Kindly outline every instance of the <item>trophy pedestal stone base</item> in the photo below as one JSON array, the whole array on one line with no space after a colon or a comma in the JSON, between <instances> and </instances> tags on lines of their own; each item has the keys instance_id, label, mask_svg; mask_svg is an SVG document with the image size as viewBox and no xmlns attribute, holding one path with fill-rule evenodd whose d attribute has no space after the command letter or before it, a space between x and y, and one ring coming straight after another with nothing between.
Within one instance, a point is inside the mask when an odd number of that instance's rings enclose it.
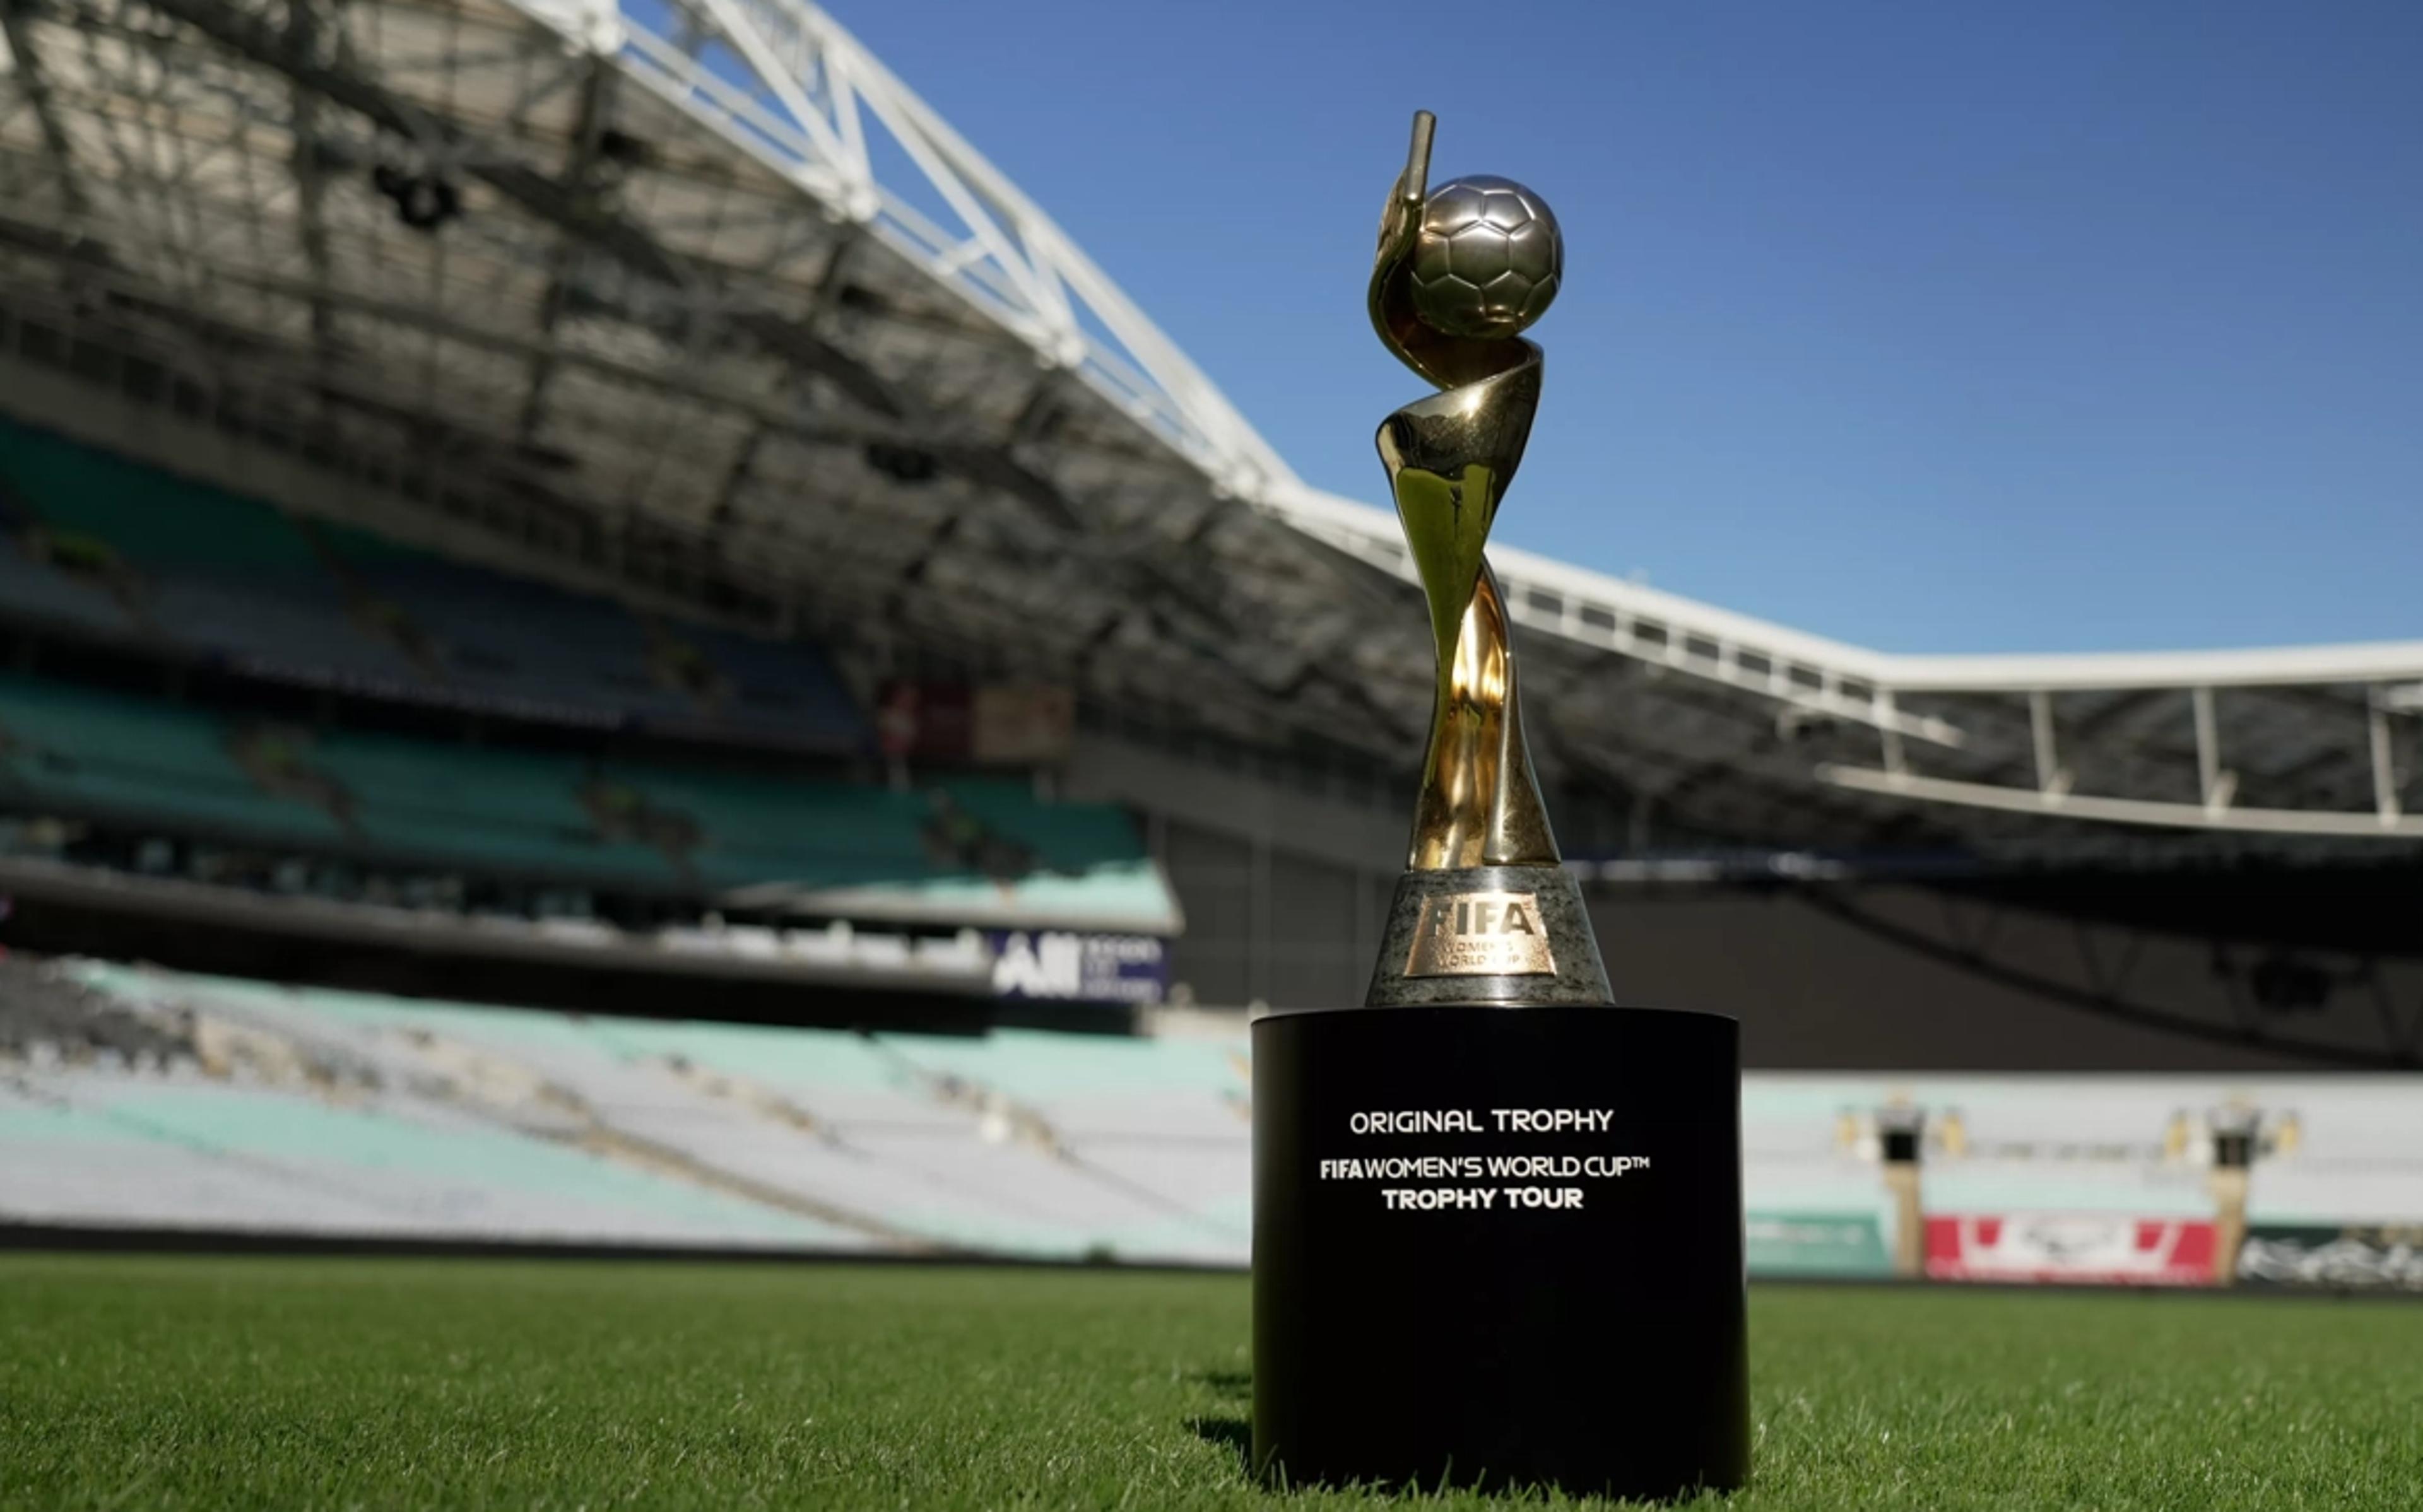
<instances>
[{"instance_id":1,"label":"trophy pedestal stone base","mask_svg":"<svg viewBox=\"0 0 2423 1512\"><path fill-rule=\"evenodd\" d=\"M1422 1006L1278 1014L1254 1024L1254 1468L1275 1482L1559 1487L1575 1493L1655 1497L1746 1482L1749 1446L1737 1023L1721 1016L1618 1008Z\"/></svg>"}]
</instances>

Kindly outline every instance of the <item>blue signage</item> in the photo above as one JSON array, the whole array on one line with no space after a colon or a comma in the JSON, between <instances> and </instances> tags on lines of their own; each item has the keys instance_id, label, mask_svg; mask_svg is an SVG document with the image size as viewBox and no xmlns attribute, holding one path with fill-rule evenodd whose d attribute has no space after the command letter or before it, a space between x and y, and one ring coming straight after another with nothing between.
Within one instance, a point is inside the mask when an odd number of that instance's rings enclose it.
<instances>
[{"instance_id":1,"label":"blue signage","mask_svg":"<svg viewBox=\"0 0 2423 1512\"><path fill-rule=\"evenodd\" d=\"M1149 936L1085 934L1062 931L1006 931L991 934L993 991L1000 997L1054 1000L1157 1005L1165 1000L1168 983L1167 942Z\"/></svg>"}]
</instances>

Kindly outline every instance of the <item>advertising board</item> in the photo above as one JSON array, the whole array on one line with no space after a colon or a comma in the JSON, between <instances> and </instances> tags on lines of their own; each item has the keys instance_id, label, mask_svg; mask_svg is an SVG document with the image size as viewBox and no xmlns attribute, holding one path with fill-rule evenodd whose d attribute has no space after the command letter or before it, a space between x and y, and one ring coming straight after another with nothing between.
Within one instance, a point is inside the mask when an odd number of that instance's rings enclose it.
<instances>
[{"instance_id":1,"label":"advertising board","mask_svg":"<svg viewBox=\"0 0 2423 1512\"><path fill-rule=\"evenodd\" d=\"M1926 1276L1934 1280L2100 1284L2213 1285L2217 1226L2208 1219L2142 1218L2108 1213L2024 1212L2003 1215L1934 1215L1926 1219Z\"/></svg>"},{"instance_id":2,"label":"advertising board","mask_svg":"<svg viewBox=\"0 0 2423 1512\"><path fill-rule=\"evenodd\" d=\"M995 931L990 937L994 958L992 984L996 996L1008 999L1111 1003L1151 1006L1164 1001L1168 984L1167 942L1154 937L1139 935L1083 934L1069 931Z\"/></svg>"},{"instance_id":3,"label":"advertising board","mask_svg":"<svg viewBox=\"0 0 2423 1512\"><path fill-rule=\"evenodd\" d=\"M1892 1271L1881 1224L1874 1213L1790 1213L1751 1210L1746 1218L1747 1261L1751 1276L1761 1278L1816 1277L1888 1277Z\"/></svg>"},{"instance_id":4,"label":"advertising board","mask_svg":"<svg viewBox=\"0 0 2423 1512\"><path fill-rule=\"evenodd\" d=\"M2239 1284L2258 1286L2303 1286L2339 1289L2423 1292L2423 1224L2257 1225L2252 1228L2239 1256L2236 1274Z\"/></svg>"}]
</instances>

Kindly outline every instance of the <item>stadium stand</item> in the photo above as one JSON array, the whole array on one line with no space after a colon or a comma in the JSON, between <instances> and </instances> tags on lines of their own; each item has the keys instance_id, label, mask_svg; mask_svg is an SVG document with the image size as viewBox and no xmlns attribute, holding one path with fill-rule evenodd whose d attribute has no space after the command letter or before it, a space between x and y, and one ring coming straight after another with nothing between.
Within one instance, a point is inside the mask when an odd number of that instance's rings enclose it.
<instances>
[{"instance_id":1,"label":"stadium stand","mask_svg":"<svg viewBox=\"0 0 2423 1512\"><path fill-rule=\"evenodd\" d=\"M349 621L340 587L328 577L303 531L267 506L135 465L24 427L0 427L0 477L51 560L82 560L95 578L108 584L135 627L153 637L268 667L301 669L300 654L331 673L396 685L409 681L413 669L396 649L365 635Z\"/></svg>"},{"instance_id":2,"label":"stadium stand","mask_svg":"<svg viewBox=\"0 0 2423 1512\"><path fill-rule=\"evenodd\" d=\"M56 541L22 513L8 493L0 492L0 603L20 622L60 626L88 634L116 635L131 632L132 622L121 605L91 575L76 574L63 564L72 557L72 546Z\"/></svg>"},{"instance_id":3,"label":"stadium stand","mask_svg":"<svg viewBox=\"0 0 2423 1512\"><path fill-rule=\"evenodd\" d=\"M1241 1070L1227 1052L1137 1039L1069 1062L1046 1037L1011 1032L941 1053L915 1037L562 1016L254 984L85 963L53 973L14 967L0 996L0 1111L11 1145L46 1153L0 1175L0 1214L12 1221L698 1244L1232 1261L1244 1253L1244 1139ZM95 1047L132 1023L175 1047L139 1062Z\"/></svg>"},{"instance_id":4,"label":"stadium stand","mask_svg":"<svg viewBox=\"0 0 2423 1512\"><path fill-rule=\"evenodd\" d=\"M866 725L829 661L805 646L643 621L615 605L437 557L351 527L292 518L264 503L115 457L32 427L0 419L0 615L25 623L151 644L219 661L244 671L537 717L618 725L811 750L851 752L865 746Z\"/></svg>"},{"instance_id":5,"label":"stadium stand","mask_svg":"<svg viewBox=\"0 0 2423 1512\"><path fill-rule=\"evenodd\" d=\"M215 837L233 836L272 843L333 843L342 839L342 828L335 814L289 795L264 791L232 753L224 721L201 711L21 677L0 677L0 778L12 790L11 804L173 827Z\"/></svg>"},{"instance_id":6,"label":"stadium stand","mask_svg":"<svg viewBox=\"0 0 2423 1512\"><path fill-rule=\"evenodd\" d=\"M501 1238L1243 1264L1249 1251L1249 1115L1243 1037L1233 1029L1112 1040L1007 1031L974 1038L609 1018L295 987L95 963L0 964L0 1126L11 1146L42 1155L0 1169L0 1221L187 1227L332 1236ZM2259 1233L2396 1227L2423 1214L2423 1106L2414 1077L1876 1077L1752 1072L1743 1110L1752 1267L1762 1274L1889 1275L1902 1212L1880 1172L1877 1129L1892 1108L1923 1117L1928 1261L1948 1277L2023 1261L2044 1279L2120 1258L2164 1284L2210 1284L2214 1133L2233 1108L2261 1131L2244 1220ZM1982 1257L1958 1251L1961 1233L1995 1236Z\"/></svg>"},{"instance_id":7,"label":"stadium stand","mask_svg":"<svg viewBox=\"0 0 2423 1512\"><path fill-rule=\"evenodd\" d=\"M826 784L812 787L770 778L684 772L615 763L610 776L633 796L652 809L685 816L695 826L695 861L701 876L712 886L734 886L788 877L813 886L924 873L929 861L919 833L925 803L913 794Z\"/></svg>"},{"instance_id":8,"label":"stadium stand","mask_svg":"<svg viewBox=\"0 0 2423 1512\"><path fill-rule=\"evenodd\" d=\"M832 779L759 776L696 764L626 762L337 730L315 731L38 678L0 673L0 811L52 813L155 827L165 832L496 876L694 898L756 887L771 901L834 890L879 912L939 921L980 921L989 907L1029 921L1073 913L1156 928L1175 914L1167 890L1128 815L1109 806L1048 803L1016 781L940 780L921 791L895 792Z\"/></svg>"},{"instance_id":9,"label":"stadium stand","mask_svg":"<svg viewBox=\"0 0 2423 1512\"><path fill-rule=\"evenodd\" d=\"M662 685L650 674L648 634L639 622L611 605L393 545L359 530L332 527L320 531L332 559L357 591L419 644L428 672L449 685L507 704L622 711L643 721L686 723L698 713L682 688Z\"/></svg>"}]
</instances>

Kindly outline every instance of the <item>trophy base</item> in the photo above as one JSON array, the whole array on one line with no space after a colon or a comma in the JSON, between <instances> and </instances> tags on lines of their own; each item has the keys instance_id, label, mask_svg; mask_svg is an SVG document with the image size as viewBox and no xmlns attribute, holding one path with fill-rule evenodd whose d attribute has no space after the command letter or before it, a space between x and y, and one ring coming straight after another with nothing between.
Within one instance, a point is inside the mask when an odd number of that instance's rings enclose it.
<instances>
[{"instance_id":1,"label":"trophy base","mask_svg":"<svg viewBox=\"0 0 2423 1512\"><path fill-rule=\"evenodd\" d=\"M1721 1016L1633 1009L1461 1007L1325 1010L1264 1016L1253 1026L1255 1206L1253 1467L1270 1482L1558 1487L1573 1493L1652 1498L1746 1483L1749 1444L1737 1023Z\"/></svg>"}]
</instances>

